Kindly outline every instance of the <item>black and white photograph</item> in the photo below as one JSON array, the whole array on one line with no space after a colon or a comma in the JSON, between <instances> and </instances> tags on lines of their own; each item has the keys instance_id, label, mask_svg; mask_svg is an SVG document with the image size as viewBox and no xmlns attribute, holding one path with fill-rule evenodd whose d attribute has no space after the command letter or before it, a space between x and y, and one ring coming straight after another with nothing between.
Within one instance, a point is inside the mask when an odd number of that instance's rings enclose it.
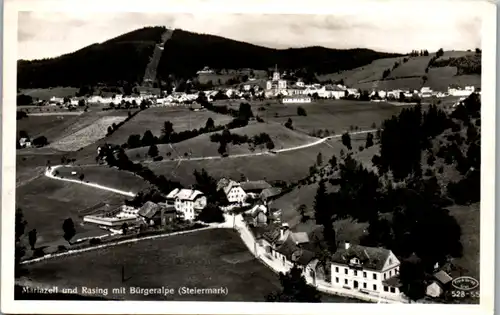
<instances>
[{"instance_id":1,"label":"black and white photograph","mask_svg":"<svg viewBox=\"0 0 500 315\"><path fill-rule=\"evenodd\" d=\"M440 306L467 304L473 314L485 314L493 309L494 195L495 30L485 36L495 5L480 1L370 1L291 3L289 9L260 3L237 10L237 3L207 1L194 8L156 4L155 9L100 8L98 3L52 6L44 1L28 6L17 0L6 3L4 31L10 33L4 44L2 239L10 248L2 258L2 288L8 290L9 314L35 301L65 304L69 301L93 305L92 312L108 312L102 301L141 313L127 302L238 302L238 308L249 307L244 302L262 302L262 309L291 313L319 308L331 314L347 308L383 304ZM89 311L74 306L63 310L66 314ZM199 305L198 314L208 311ZM168 304L160 312L170 312Z\"/></svg>"}]
</instances>

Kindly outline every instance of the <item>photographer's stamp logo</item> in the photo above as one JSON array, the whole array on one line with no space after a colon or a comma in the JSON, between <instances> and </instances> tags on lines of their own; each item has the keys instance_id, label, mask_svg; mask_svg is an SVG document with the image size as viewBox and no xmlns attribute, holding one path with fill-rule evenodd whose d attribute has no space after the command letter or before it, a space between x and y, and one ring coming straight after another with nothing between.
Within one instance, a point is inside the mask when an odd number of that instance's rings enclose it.
<instances>
[{"instance_id":1,"label":"photographer's stamp logo","mask_svg":"<svg viewBox=\"0 0 500 315\"><path fill-rule=\"evenodd\" d=\"M452 286L457 289L467 291L473 290L479 286L479 281L471 277L467 276L462 276L464 277L459 277L452 280Z\"/></svg>"}]
</instances>

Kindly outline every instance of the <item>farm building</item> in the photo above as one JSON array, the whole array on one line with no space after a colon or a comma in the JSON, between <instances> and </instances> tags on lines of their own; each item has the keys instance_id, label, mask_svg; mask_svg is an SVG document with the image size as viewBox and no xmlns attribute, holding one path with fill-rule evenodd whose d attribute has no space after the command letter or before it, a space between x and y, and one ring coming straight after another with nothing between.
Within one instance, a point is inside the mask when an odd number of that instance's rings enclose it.
<instances>
[{"instance_id":1,"label":"farm building","mask_svg":"<svg viewBox=\"0 0 500 315\"><path fill-rule=\"evenodd\" d=\"M205 195L201 192L197 190L185 189L180 189L176 188L167 195L167 205L173 205L176 211L179 211L183 216L185 220L194 220L198 212L199 212L205 208L207 204L207 199Z\"/></svg>"},{"instance_id":2,"label":"farm building","mask_svg":"<svg viewBox=\"0 0 500 315\"><path fill-rule=\"evenodd\" d=\"M310 96L302 95L295 95L293 96L287 96L282 99L282 102L285 104L291 104L296 103L294 104L300 103L298 104L305 103L311 103L312 99Z\"/></svg>"},{"instance_id":3,"label":"farm building","mask_svg":"<svg viewBox=\"0 0 500 315\"><path fill-rule=\"evenodd\" d=\"M217 184L217 189L218 191L222 189L226 195L229 202L232 203L240 203L240 204L244 202L247 195L245 191L244 191L241 186L238 182L225 178L221 178Z\"/></svg>"}]
</instances>

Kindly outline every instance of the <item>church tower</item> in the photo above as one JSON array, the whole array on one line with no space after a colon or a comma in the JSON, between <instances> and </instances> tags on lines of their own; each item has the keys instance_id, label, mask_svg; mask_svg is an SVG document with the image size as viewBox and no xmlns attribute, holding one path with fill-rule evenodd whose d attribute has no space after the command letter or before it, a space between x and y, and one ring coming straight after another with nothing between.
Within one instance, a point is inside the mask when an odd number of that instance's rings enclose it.
<instances>
[{"instance_id":1,"label":"church tower","mask_svg":"<svg viewBox=\"0 0 500 315\"><path fill-rule=\"evenodd\" d=\"M278 72L277 65L275 65L275 70L273 74L273 79L271 80L275 81L279 81L280 79L280 73Z\"/></svg>"}]
</instances>

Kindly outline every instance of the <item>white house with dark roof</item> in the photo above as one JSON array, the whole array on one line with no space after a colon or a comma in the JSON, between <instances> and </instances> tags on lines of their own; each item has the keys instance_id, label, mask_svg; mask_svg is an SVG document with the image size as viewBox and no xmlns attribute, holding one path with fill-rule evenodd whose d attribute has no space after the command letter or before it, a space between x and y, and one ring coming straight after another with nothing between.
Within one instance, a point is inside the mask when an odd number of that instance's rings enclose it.
<instances>
[{"instance_id":1,"label":"white house with dark roof","mask_svg":"<svg viewBox=\"0 0 500 315\"><path fill-rule=\"evenodd\" d=\"M207 203L207 198L201 191L188 189L180 189L176 188L167 195L167 204L174 204L175 210L181 212L185 220L194 220L197 214L206 207Z\"/></svg>"},{"instance_id":2,"label":"white house with dark roof","mask_svg":"<svg viewBox=\"0 0 500 315\"><path fill-rule=\"evenodd\" d=\"M303 232L291 232L287 225L285 222L281 227L273 229L263 234L260 243L265 248L267 253L272 259L280 262L284 268L291 269L295 263L304 268L308 266L315 258L315 254L306 248L306 245L309 244L309 238L307 233Z\"/></svg>"},{"instance_id":3,"label":"white house with dark roof","mask_svg":"<svg viewBox=\"0 0 500 315\"><path fill-rule=\"evenodd\" d=\"M217 186L217 191L222 190L223 190L227 198L230 203L240 203L240 204L244 202L247 196L246 192L242 189L241 185L237 182L226 178L223 178L218 181Z\"/></svg>"},{"instance_id":4,"label":"white house with dark roof","mask_svg":"<svg viewBox=\"0 0 500 315\"><path fill-rule=\"evenodd\" d=\"M339 248L331 258L331 285L334 287L360 291L367 294L392 298L396 298L400 297L400 293L399 289L400 285L398 277L400 262L394 254L389 250L382 248L368 247L346 243L344 248Z\"/></svg>"}]
</instances>

